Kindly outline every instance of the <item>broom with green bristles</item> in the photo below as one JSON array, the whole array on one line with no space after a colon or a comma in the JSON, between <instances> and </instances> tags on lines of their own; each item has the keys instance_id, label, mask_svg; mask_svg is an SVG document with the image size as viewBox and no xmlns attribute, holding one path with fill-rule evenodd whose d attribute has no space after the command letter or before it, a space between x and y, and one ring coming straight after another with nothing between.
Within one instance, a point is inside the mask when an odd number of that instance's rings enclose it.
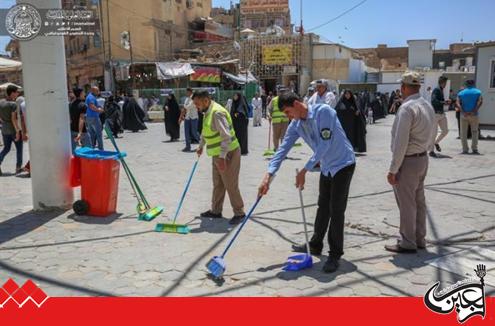
<instances>
[{"instance_id":1,"label":"broom with green bristles","mask_svg":"<svg viewBox=\"0 0 495 326\"><path fill-rule=\"evenodd\" d=\"M176 233L183 234L187 234L191 231L187 225L179 224L175 224L187 193L193 177L199 162L199 156L194 164L185 188L183 192L179 203L175 213L174 218L172 223L160 223L156 225L155 230L157 232Z\"/></svg>"}]
</instances>

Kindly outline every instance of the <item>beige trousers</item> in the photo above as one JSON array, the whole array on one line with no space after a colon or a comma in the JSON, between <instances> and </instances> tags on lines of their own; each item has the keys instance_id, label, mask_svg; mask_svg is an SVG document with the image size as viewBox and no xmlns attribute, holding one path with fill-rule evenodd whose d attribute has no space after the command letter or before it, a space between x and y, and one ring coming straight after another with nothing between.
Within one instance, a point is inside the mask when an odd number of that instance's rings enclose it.
<instances>
[{"instance_id":1,"label":"beige trousers","mask_svg":"<svg viewBox=\"0 0 495 326\"><path fill-rule=\"evenodd\" d=\"M272 124L273 128L273 136L274 150L276 151L283 140L284 137L288 127L289 122L284 122L282 123L276 123Z\"/></svg>"},{"instance_id":2,"label":"beige trousers","mask_svg":"<svg viewBox=\"0 0 495 326\"><path fill-rule=\"evenodd\" d=\"M428 156L420 157L405 157L397 176L398 180L398 184L394 186L394 192L400 213L400 236L401 234L400 246L407 249L417 249L417 246L426 246L426 204L424 190L424 181L426 177L428 168Z\"/></svg>"},{"instance_id":3,"label":"beige trousers","mask_svg":"<svg viewBox=\"0 0 495 326\"><path fill-rule=\"evenodd\" d=\"M212 164L213 187L212 202L212 206L211 211L217 214L222 212L226 192L228 193L231 205L235 216L239 216L244 215L244 203L239 188L239 178L241 159L240 149L239 148L228 153L226 159L226 169L222 172L218 170L216 163L219 157L212 157Z\"/></svg>"},{"instance_id":4,"label":"beige trousers","mask_svg":"<svg viewBox=\"0 0 495 326\"><path fill-rule=\"evenodd\" d=\"M468 132L468 127L471 126L472 138L472 151L478 151L479 125L479 117L474 115L468 116L464 116L461 111L460 123L461 131L460 129L461 136L461 140L463 152L468 152L469 149L467 136Z\"/></svg>"},{"instance_id":5,"label":"beige trousers","mask_svg":"<svg viewBox=\"0 0 495 326\"><path fill-rule=\"evenodd\" d=\"M435 132L433 135L433 137L430 151L434 151L434 146L435 144L439 144L447 135L449 131L448 128L448 122L446 114L442 114L436 113L435 116ZM442 132L438 135L438 129Z\"/></svg>"}]
</instances>

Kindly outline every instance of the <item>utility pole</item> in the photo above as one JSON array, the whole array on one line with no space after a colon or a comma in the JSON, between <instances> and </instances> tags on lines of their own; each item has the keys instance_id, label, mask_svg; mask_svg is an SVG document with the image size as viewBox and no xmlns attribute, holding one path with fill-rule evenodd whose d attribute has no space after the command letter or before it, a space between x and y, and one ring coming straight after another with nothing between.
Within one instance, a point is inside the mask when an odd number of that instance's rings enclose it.
<instances>
[{"instance_id":1,"label":"utility pole","mask_svg":"<svg viewBox=\"0 0 495 326\"><path fill-rule=\"evenodd\" d=\"M68 105L65 49L63 36L37 36L31 40L20 42L23 68L22 73L26 102L28 107L27 124L30 138L29 142L33 208L37 210L47 210L55 208L69 208L73 201L73 191L69 184L69 171L71 155L71 147ZM61 0L23 0L18 2L31 4L40 9L61 9Z\"/></svg>"},{"instance_id":2,"label":"utility pole","mask_svg":"<svg viewBox=\"0 0 495 326\"><path fill-rule=\"evenodd\" d=\"M113 65L111 47L111 42L110 25L109 4L109 0L106 0L106 4L107 28L107 40L109 48L108 49L108 60L109 64L110 82L110 89L114 94L115 92L115 83Z\"/></svg>"},{"instance_id":3,"label":"utility pole","mask_svg":"<svg viewBox=\"0 0 495 326\"><path fill-rule=\"evenodd\" d=\"M303 58L304 48L304 40L303 19L303 0L300 0L300 55L298 71L298 83L297 87L300 94L301 93L302 79L303 76L302 71Z\"/></svg>"},{"instance_id":4,"label":"utility pole","mask_svg":"<svg viewBox=\"0 0 495 326\"><path fill-rule=\"evenodd\" d=\"M132 91L134 91L135 87L135 71L133 55L133 49L131 37L131 32L129 27L128 34L129 42L130 60L131 61L130 72L132 80Z\"/></svg>"}]
</instances>

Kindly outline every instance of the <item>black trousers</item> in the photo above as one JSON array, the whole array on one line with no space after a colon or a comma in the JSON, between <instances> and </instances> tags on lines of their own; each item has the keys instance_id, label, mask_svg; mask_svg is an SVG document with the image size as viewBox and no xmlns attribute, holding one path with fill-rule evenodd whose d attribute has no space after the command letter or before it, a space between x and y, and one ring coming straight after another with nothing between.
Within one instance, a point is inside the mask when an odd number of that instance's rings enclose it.
<instances>
[{"instance_id":1,"label":"black trousers","mask_svg":"<svg viewBox=\"0 0 495 326\"><path fill-rule=\"evenodd\" d=\"M346 209L350 185L355 168L355 163L342 169L333 177L330 174L328 177L321 174L319 184L319 191L318 206L314 229L314 234L310 242L310 247L314 248L319 250L323 248L323 241L328 228L329 256L339 259L343 255L345 211Z\"/></svg>"}]
</instances>

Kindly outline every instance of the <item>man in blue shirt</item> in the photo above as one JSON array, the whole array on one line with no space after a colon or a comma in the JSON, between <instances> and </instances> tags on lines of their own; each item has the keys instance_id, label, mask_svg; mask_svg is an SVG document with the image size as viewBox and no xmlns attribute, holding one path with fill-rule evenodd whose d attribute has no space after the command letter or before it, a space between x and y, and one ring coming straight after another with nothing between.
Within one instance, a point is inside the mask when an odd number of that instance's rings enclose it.
<instances>
[{"instance_id":1,"label":"man in blue shirt","mask_svg":"<svg viewBox=\"0 0 495 326\"><path fill-rule=\"evenodd\" d=\"M467 139L469 126L471 127L472 135L472 154L479 155L478 149L479 127L479 123L478 112L483 102L483 98L479 89L475 88L475 84L474 80L466 80L466 88L458 94L457 106L460 110L460 126L462 149L462 154L469 154L469 149Z\"/></svg>"},{"instance_id":2,"label":"man in blue shirt","mask_svg":"<svg viewBox=\"0 0 495 326\"><path fill-rule=\"evenodd\" d=\"M89 94L87 95L85 103L87 108L86 115L86 119L87 131L90 137L91 142L91 146L94 148L97 144L99 150L103 150L103 146L102 127L101 121L99 117L100 113L104 112L103 108L98 104L97 96L99 95L99 87L93 86Z\"/></svg>"},{"instance_id":3,"label":"man in blue shirt","mask_svg":"<svg viewBox=\"0 0 495 326\"><path fill-rule=\"evenodd\" d=\"M296 177L296 187L304 189L306 171L320 171L319 194L317 215L315 221L314 234L309 244L311 253L315 255L320 255L323 248L323 243L326 232L329 231L328 240L330 248L328 259L322 270L328 273L334 272L338 269L340 257L343 255L344 227L345 213L350 185L355 167L355 158L353 149L337 117L336 111L327 104L315 104L309 108L295 93L287 93L279 96L279 107L292 121L288 129L282 144L269 164L268 172L259 187L259 196L265 195L269 189L269 180L273 177L280 167L282 162L300 136L301 136L314 152L312 156ZM306 245L293 246L293 250L299 252L306 252Z\"/></svg>"}]
</instances>

